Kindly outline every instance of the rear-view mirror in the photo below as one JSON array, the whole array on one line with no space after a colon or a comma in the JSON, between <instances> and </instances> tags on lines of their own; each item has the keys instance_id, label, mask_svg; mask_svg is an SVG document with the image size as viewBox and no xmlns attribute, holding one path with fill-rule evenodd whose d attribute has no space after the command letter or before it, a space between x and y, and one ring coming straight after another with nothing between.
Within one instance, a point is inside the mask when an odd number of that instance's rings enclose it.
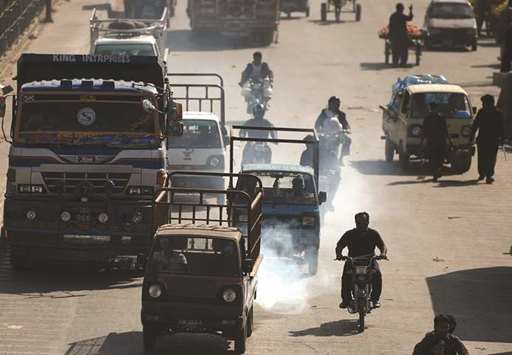
<instances>
[{"instance_id":1,"label":"rear-view mirror","mask_svg":"<svg viewBox=\"0 0 512 355\"><path fill-rule=\"evenodd\" d=\"M320 204L321 204L327 201L327 196L326 192L322 191L320 192L319 192L318 196Z\"/></svg>"}]
</instances>

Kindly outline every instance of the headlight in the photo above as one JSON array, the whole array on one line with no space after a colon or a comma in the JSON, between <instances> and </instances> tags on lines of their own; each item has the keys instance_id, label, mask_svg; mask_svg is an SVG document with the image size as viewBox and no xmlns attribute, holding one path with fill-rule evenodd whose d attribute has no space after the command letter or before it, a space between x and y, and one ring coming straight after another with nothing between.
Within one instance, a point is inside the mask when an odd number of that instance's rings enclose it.
<instances>
[{"instance_id":1,"label":"headlight","mask_svg":"<svg viewBox=\"0 0 512 355\"><path fill-rule=\"evenodd\" d=\"M472 131L471 126L465 126L463 127L462 127L461 131L461 135L465 137L469 137L470 136Z\"/></svg>"},{"instance_id":2,"label":"headlight","mask_svg":"<svg viewBox=\"0 0 512 355\"><path fill-rule=\"evenodd\" d=\"M138 224L142 222L143 220L143 215L142 211L136 211L132 217L132 221L134 224Z\"/></svg>"},{"instance_id":3,"label":"headlight","mask_svg":"<svg viewBox=\"0 0 512 355\"><path fill-rule=\"evenodd\" d=\"M103 212L98 215L98 221L103 224L108 222L109 221L109 217L107 213Z\"/></svg>"},{"instance_id":4,"label":"headlight","mask_svg":"<svg viewBox=\"0 0 512 355\"><path fill-rule=\"evenodd\" d=\"M209 158L208 164L210 167L215 168L219 166L221 162L221 159L218 157L214 157L216 156Z\"/></svg>"},{"instance_id":5,"label":"headlight","mask_svg":"<svg viewBox=\"0 0 512 355\"><path fill-rule=\"evenodd\" d=\"M148 290L148 294L153 298L159 298L162 294L162 290L159 284L154 284L150 286Z\"/></svg>"},{"instance_id":6,"label":"headlight","mask_svg":"<svg viewBox=\"0 0 512 355\"><path fill-rule=\"evenodd\" d=\"M62 213L61 211L60 217L63 222L69 222L71 219L71 213L67 211L63 211Z\"/></svg>"},{"instance_id":7,"label":"headlight","mask_svg":"<svg viewBox=\"0 0 512 355\"><path fill-rule=\"evenodd\" d=\"M414 137L418 137L421 136L422 132L422 127L418 125L415 125L410 127L410 135Z\"/></svg>"},{"instance_id":8,"label":"headlight","mask_svg":"<svg viewBox=\"0 0 512 355\"><path fill-rule=\"evenodd\" d=\"M222 296L223 300L228 303L231 303L235 301L237 297L236 291L230 288L227 288L227 289L223 291Z\"/></svg>"},{"instance_id":9,"label":"headlight","mask_svg":"<svg viewBox=\"0 0 512 355\"><path fill-rule=\"evenodd\" d=\"M37 215L35 211L31 210L30 210L26 212L26 218L30 221L32 221L36 219Z\"/></svg>"},{"instance_id":10,"label":"headlight","mask_svg":"<svg viewBox=\"0 0 512 355\"><path fill-rule=\"evenodd\" d=\"M315 224L315 218L312 216L303 216L302 219L302 225L305 226L314 226Z\"/></svg>"},{"instance_id":11,"label":"headlight","mask_svg":"<svg viewBox=\"0 0 512 355\"><path fill-rule=\"evenodd\" d=\"M44 189L43 185L35 185L25 184L21 184L19 185L18 186L18 192L23 193L44 193Z\"/></svg>"}]
</instances>

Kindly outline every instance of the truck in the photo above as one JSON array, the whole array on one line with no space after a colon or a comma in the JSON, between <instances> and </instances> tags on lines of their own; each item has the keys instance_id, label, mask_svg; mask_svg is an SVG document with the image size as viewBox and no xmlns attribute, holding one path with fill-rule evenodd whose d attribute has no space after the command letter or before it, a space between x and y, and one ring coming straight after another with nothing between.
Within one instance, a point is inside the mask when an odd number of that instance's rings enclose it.
<instances>
[{"instance_id":1,"label":"truck","mask_svg":"<svg viewBox=\"0 0 512 355\"><path fill-rule=\"evenodd\" d=\"M184 135L169 142L168 156L168 170L173 171L205 171L222 173L226 171L227 156L226 149L229 144L229 137L226 127L224 82L222 77L215 73L169 73L168 77L173 93L173 99L182 104L184 108L183 117ZM223 189L225 185L224 179L217 176L186 176L182 175L173 175L172 185L182 187L197 187ZM191 83L187 82L195 79L201 83ZM217 196L222 199L222 195Z\"/></svg>"},{"instance_id":2,"label":"truck","mask_svg":"<svg viewBox=\"0 0 512 355\"><path fill-rule=\"evenodd\" d=\"M125 256L129 257L144 255L150 250L153 234L152 205L154 193L166 183L166 142L174 136L181 134L181 106L173 101L163 70L156 57L146 57L40 54L22 54L17 64L17 92L12 97L12 114L9 157L4 206L4 233L10 246L10 259L13 269L27 269L41 262L85 263L91 265L108 266Z\"/></svg>"},{"instance_id":3,"label":"truck","mask_svg":"<svg viewBox=\"0 0 512 355\"><path fill-rule=\"evenodd\" d=\"M258 177L263 185L263 208L262 245L276 255L280 257L291 258L307 265L307 272L311 275L317 274L321 229L321 216L320 205L328 200L326 193L319 190L319 142L314 129L279 127L255 127L234 125L231 132L230 155L230 172L234 171L234 150L235 142L258 143L262 144L271 143L310 146L312 154L311 166L302 166L299 161L284 164L271 162L242 164L240 172ZM307 135L305 139L289 138L257 138L243 137L235 132L237 130L254 130L279 132L294 135Z\"/></svg>"},{"instance_id":4,"label":"truck","mask_svg":"<svg viewBox=\"0 0 512 355\"><path fill-rule=\"evenodd\" d=\"M392 162L396 153L398 153L400 167L404 169L408 168L411 159L421 160L426 158L423 134L423 121L430 113L431 105L435 104L442 115L446 117L448 132L448 138L449 148L445 155L444 160L448 162L456 173L461 174L468 171L471 165L474 148L471 138L471 128L476 108L471 106L471 102L468 94L463 88L457 85L450 84L444 76L438 75L425 74L407 76L393 83L391 101L385 106L380 106L383 112L382 120L383 138L385 142L385 158L386 162Z\"/></svg>"},{"instance_id":5,"label":"truck","mask_svg":"<svg viewBox=\"0 0 512 355\"><path fill-rule=\"evenodd\" d=\"M215 189L172 187L163 188L157 193L154 201L155 225L156 230L151 251L147 260L142 289L141 321L143 326L143 343L146 351L152 350L159 335L178 332L191 332L219 334L234 341L235 353L245 353L247 339L253 333L254 303L257 295L258 271L263 259L260 254L262 213L262 185L258 178L248 175L205 172L174 172L170 175L218 176L229 179L229 187L225 189ZM223 204L211 203L207 196L212 194L222 194L227 202ZM184 194L188 198L179 198Z\"/></svg>"},{"instance_id":6,"label":"truck","mask_svg":"<svg viewBox=\"0 0 512 355\"><path fill-rule=\"evenodd\" d=\"M167 18L168 9L166 7L159 19L125 19L113 18L99 19L97 9L93 9L89 22L90 36L90 54L95 55L116 55L139 56L157 56L161 61L165 61L167 56L166 43L166 35L168 27Z\"/></svg>"},{"instance_id":7,"label":"truck","mask_svg":"<svg viewBox=\"0 0 512 355\"><path fill-rule=\"evenodd\" d=\"M216 0L188 0L187 5L187 13L189 17L192 31L197 32L214 32L239 38L242 37L252 37L264 45L270 45L277 36L280 14L280 6L278 0L255 0L251 1L237 0L228 1Z\"/></svg>"}]
</instances>

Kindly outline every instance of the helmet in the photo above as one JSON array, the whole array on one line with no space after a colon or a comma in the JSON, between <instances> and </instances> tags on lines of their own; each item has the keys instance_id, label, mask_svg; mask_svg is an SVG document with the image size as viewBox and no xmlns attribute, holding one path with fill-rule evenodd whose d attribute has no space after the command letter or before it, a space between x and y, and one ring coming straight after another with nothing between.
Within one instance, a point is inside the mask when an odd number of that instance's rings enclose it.
<instances>
[{"instance_id":1,"label":"helmet","mask_svg":"<svg viewBox=\"0 0 512 355\"><path fill-rule=\"evenodd\" d=\"M263 118L265 111L265 109L263 105L261 104L255 104L252 111L253 112L253 116L256 118Z\"/></svg>"}]
</instances>

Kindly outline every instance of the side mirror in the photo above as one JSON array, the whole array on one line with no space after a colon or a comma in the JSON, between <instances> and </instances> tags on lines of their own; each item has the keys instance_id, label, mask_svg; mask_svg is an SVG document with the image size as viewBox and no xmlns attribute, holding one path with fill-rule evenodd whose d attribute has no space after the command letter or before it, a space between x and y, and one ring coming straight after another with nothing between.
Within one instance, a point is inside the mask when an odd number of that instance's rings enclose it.
<instances>
[{"instance_id":1,"label":"side mirror","mask_svg":"<svg viewBox=\"0 0 512 355\"><path fill-rule=\"evenodd\" d=\"M246 259L242 261L242 271L247 274L248 274L252 271L253 265L253 260L251 259Z\"/></svg>"},{"instance_id":2,"label":"side mirror","mask_svg":"<svg viewBox=\"0 0 512 355\"><path fill-rule=\"evenodd\" d=\"M318 196L320 204L325 203L327 200L327 196L326 192L322 191L320 192L319 192Z\"/></svg>"}]
</instances>

